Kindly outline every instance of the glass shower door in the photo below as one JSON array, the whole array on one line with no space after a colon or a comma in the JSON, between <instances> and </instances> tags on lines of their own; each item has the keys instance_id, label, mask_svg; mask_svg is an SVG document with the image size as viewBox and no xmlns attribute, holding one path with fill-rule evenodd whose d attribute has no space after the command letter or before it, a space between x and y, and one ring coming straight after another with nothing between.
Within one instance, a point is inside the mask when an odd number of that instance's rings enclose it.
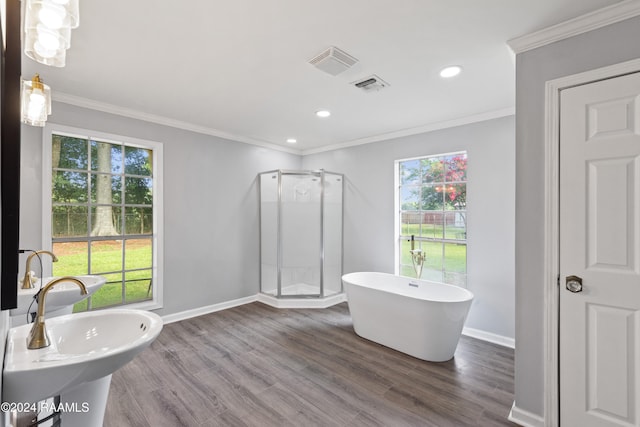
<instances>
[{"instance_id":1,"label":"glass shower door","mask_svg":"<svg viewBox=\"0 0 640 427\"><path fill-rule=\"evenodd\" d=\"M260 274L261 292L276 297L278 292L278 221L279 203L278 199L279 179L279 173L275 171L263 173L259 175L260 194L260 251L261 257Z\"/></svg>"},{"instance_id":2,"label":"glass shower door","mask_svg":"<svg viewBox=\"0 0 640 427\"><path fill-rule=\"evenodd\" d=\"M281 287L279 296L302 296L319 297L321 293L322 274L321 267L322 232L321 227L321 205L322 191L321 172L283 172L281 176L280 213L280 281Z\"/></svg>"},{"instance_id":3,"label":"glass shower door","mask_svg":"<svg viewBox=\"0 0 640 427\"><path fill-rule=\"evenodd\" d=\"M324 238L323 245L323 292L325 297L340 293L342 292L342 252L343 244L342 240L343 230L343 175L329 172L324 172L323 222L323 234Z\"/></svg>"}]
</instances>

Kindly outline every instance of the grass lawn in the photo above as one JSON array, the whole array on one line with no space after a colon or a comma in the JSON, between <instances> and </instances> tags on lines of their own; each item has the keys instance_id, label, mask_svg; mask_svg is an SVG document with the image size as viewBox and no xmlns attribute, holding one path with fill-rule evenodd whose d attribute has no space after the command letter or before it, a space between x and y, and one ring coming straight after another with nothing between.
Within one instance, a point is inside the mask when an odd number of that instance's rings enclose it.
<instances>
[{"instance_id":1,"label":"grass lawn","mask_svg":"<svg viewBox=\"0 0 640 427\"><path fill-rule=\"evenodd\" d=\"M122 250L122 240L93 242L91 249L91 269L88 268L87 242L67 242L54 244L53 249L60 261L53 264L53 276L93 274L102 275L107 279L107 283L100 288L91 298L91 308L99 308L151 299L152 295L149 287L152 275L152 244L150 239L125 240L125 256L123 261ZM84 300L74 306L74 312L87 310L88 301ZM126 270L122 273L122 262Z\"/></svg>"}]
</instances>

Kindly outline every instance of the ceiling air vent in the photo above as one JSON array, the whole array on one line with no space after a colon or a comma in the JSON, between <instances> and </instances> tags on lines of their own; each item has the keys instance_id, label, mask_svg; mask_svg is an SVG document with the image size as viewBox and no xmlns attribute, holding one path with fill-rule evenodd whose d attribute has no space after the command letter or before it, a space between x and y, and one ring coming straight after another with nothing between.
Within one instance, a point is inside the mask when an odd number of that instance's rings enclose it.
<instances>
[{"instance_id":1,"label":"ceiling air vent","mask_svg":"<svg viewBox=\"0 0 640 427\"><path fill-rule=\"evenodd\" d=\"M337 47L332 46L309 61L310 64L325 72L334 76L339 74L346 70L358 62L358 60Z\"/></svg>"},{"instance_id":2,"label":"ceiling air vent","mask_svg":"<svg viewBox=\"0 0 640 427\"><path fill-rule=\"evenodd\" d=\"M370 76L356 81L351 83L356 87L366 92L378 91L386 87L391 86L379 77L375 75Z\"/></svg>"}]
</instances>

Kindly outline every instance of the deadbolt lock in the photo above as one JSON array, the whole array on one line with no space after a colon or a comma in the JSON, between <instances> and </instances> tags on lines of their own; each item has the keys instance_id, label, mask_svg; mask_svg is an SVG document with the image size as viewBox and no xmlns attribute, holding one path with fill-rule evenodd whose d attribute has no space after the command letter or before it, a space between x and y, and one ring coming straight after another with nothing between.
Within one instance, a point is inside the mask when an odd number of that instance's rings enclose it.
<instances>
[{"instance_id":1,"label":"deadbolt lock","mask_svg":"<svg viewBox=\"0 0 640 427\"><path fill-rule=\"evenodd\" d=\"M566 277L566 289L573 293L577 293L582 291L582 278L575 276L571 275Z\"/></svg>"}]
</instances>

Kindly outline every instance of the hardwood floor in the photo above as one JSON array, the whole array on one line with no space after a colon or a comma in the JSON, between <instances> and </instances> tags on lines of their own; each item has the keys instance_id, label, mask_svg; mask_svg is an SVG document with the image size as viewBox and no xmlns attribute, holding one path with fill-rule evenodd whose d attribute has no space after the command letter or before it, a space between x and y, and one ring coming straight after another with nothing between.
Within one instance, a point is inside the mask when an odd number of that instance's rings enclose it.
<instances>
[{"instance_id":1,"label":"hardwood floor","mask_svg":"<svg viewBox=\"0 0 640 427\"><path fill-rule=\"evenodd\" d=\"M258 302L166 325L158 339L132 362L113 375L104 426L128 426L340 426L513 426L506 418L513 400L513 350L463 336L453 360L442 363L425 362L358 337L353 331L347 304L343 303L327 309L275 309Z\"/></svg>"}]
</instances>

